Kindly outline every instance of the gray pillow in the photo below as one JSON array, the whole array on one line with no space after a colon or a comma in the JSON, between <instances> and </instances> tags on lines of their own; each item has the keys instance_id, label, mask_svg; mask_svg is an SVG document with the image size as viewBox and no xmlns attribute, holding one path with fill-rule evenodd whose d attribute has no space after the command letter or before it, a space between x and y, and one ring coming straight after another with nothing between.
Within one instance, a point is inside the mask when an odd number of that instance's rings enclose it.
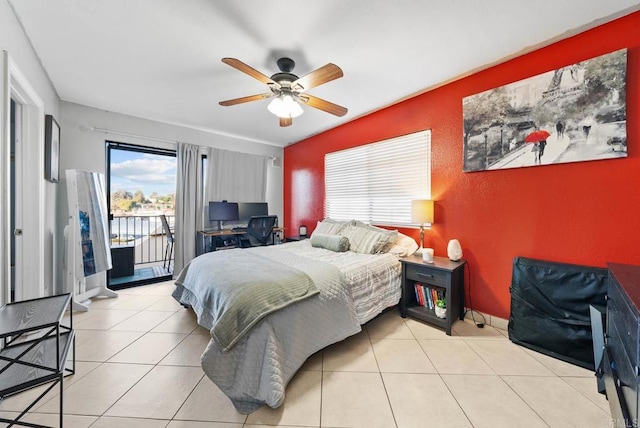
<instances>
[{"instance_id":1,"label":"gray pillow","mask_svg":"<svg viewBox=\"0 0 640 428\"><path fill-rule=\"evenodd\" d=\"M313 234L339 235L342 230L350 223L348 222L338 221L328 218L318 222L314 231Z\"/></svg>"},{"instance_id":2,"label":"gray pillow","mask_svg":"<svg viewBox=\"0 0 640 428\"><path fill-rule=\"evenodd\" d=\"M349 250L350 243L348 238L344 236L336 235L320 234L314 233L310 240L312 246L315 247L327 249L336 252L344 252Z\"/></svg>"},{"instance_id":3,"label":"gray pillow","mask_svg":"<svg viewBox=\"0 0 640 428\"><path fill-rule=\"evenodd\" d=\"M357 226L347 226L341 233L341 235L347 237L350 243L350 250L354 252L366 254L376 254L382 252L383 248L390 242L389 234L377 231L369 228Z\"/></svg>"}]
</instances>

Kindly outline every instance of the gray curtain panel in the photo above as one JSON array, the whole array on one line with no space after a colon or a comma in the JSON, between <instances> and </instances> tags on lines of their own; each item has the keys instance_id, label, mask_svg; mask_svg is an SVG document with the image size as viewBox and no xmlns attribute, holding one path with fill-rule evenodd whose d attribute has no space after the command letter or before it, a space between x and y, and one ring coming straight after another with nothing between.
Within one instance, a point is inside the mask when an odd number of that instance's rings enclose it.
<instances>
[{"instance_id":1,"label":"gray curtain panel","mask_svg":"<svg viewBox=\"0 0 640 428\"><path fill-rule=\"evenodd\" d=\"M201 186L198 179L201 175L199 171L201 164L199 150L199 146L183 143L178 143L177 160L177 180L175 212L175 245L174 278L186 264L196 256L196 231L201 228L202 216Z\"/></svg>"}]
</instances>

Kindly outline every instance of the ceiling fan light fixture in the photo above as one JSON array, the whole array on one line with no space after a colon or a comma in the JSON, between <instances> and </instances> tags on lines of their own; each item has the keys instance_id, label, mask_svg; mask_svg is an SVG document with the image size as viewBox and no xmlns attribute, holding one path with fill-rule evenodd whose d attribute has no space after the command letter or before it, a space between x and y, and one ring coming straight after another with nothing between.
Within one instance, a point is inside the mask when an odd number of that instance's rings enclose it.
<instances>
[{"instance_id":1,"label":"ceiling fan light fixture","mask_svg":"<svg viewBox=\"0 0 640 428\"><path fill-rule=\"evenodd\" d=\"M344 72L335 64L329 63L303 76L299 77L292 73L295 62L289 58L280 58L277 62L280 72L269 77L239 60L234 58L223 58L222 62L242 72L267 85L271 92L247 96L218 102L223 106L230 106L269 98L272 99L267 109L279 118L279 123L281 127L291 126L294 119L303 113L302 104L340 117L347 115L348 109L311 95L305 92L310 89L342 77Z\"/></svg>"},{"instance_id":2,"label":"ceiling fan light fixture","mask_svg":"<svg viewBox=\"0 0 640 428\"><path fill-rule=\"evenodd\" d=\"M304 112L302 108L296 100L290 95L286 94L287 95L281 95L273 99L268 106L268 110L273 114L281 118L295 118L299 116Z\"/></svg>"}]
</instances>

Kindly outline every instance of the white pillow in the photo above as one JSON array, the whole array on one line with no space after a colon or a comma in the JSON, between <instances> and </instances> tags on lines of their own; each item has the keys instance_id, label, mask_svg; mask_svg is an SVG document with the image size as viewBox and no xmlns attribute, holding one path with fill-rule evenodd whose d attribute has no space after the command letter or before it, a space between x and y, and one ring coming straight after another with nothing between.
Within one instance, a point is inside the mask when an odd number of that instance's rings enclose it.
<instances>
[{"instance_id":1,"label":"white pillow","mask_svg":"<svg viewBox=\"0 0 640 428\"><path fill-rule=\"evenodd\" d=\"M395 255L399 257L404 257L412 255L417 251L419 247L415 240L412 238L399 232L398 231L398 236L395 242L388 252Z\"/></svg>"}]
</instances>

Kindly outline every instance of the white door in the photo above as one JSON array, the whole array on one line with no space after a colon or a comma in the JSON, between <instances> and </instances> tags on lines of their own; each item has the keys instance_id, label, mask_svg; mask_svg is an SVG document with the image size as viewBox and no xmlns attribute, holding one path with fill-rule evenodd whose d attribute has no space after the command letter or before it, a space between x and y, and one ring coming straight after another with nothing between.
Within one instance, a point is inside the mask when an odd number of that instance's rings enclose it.
<instances>
[{"instance_id":1,"label":"white door","mask_svg":"<svg viewBox=\"0 0 640 428\"><path fill-rule=\"evenodd\" d=\"M44 272L44 136L44 107L41 99L10 57L7 52L3 51L0 77L0 170L12 171L11 175L0 174L0 193L4 201L13 201L13 204L1 204L0 217L0 303L39 297L52 293L51 280L47 281L49 286L45 289ZM11 132L11 110L14 110L14 133ZM15 110L11 108L11 100L15 100ZM15 292L11 292L11 283L15 283Z\"/></svg>"},{"instance_id":2,"label":"white door","mask_svg":"<svg viewBox=\"0 0 640 428\"><path fill-rule=\"evenodd\" d=\"M21 138L19 130L21 129L21 118L22 106L18 104L12 99L11 104L10 152L11 164L10 187L11 213L10 211L11 265L11 292L9 300L14 301L22 300L23 291L19 286L16 291L16 284L22 284L23 278L22 274L23 262L22 227L23 229L22 215L23 193L21 175L22 171Z\"/></svg>"}]
</instances>

